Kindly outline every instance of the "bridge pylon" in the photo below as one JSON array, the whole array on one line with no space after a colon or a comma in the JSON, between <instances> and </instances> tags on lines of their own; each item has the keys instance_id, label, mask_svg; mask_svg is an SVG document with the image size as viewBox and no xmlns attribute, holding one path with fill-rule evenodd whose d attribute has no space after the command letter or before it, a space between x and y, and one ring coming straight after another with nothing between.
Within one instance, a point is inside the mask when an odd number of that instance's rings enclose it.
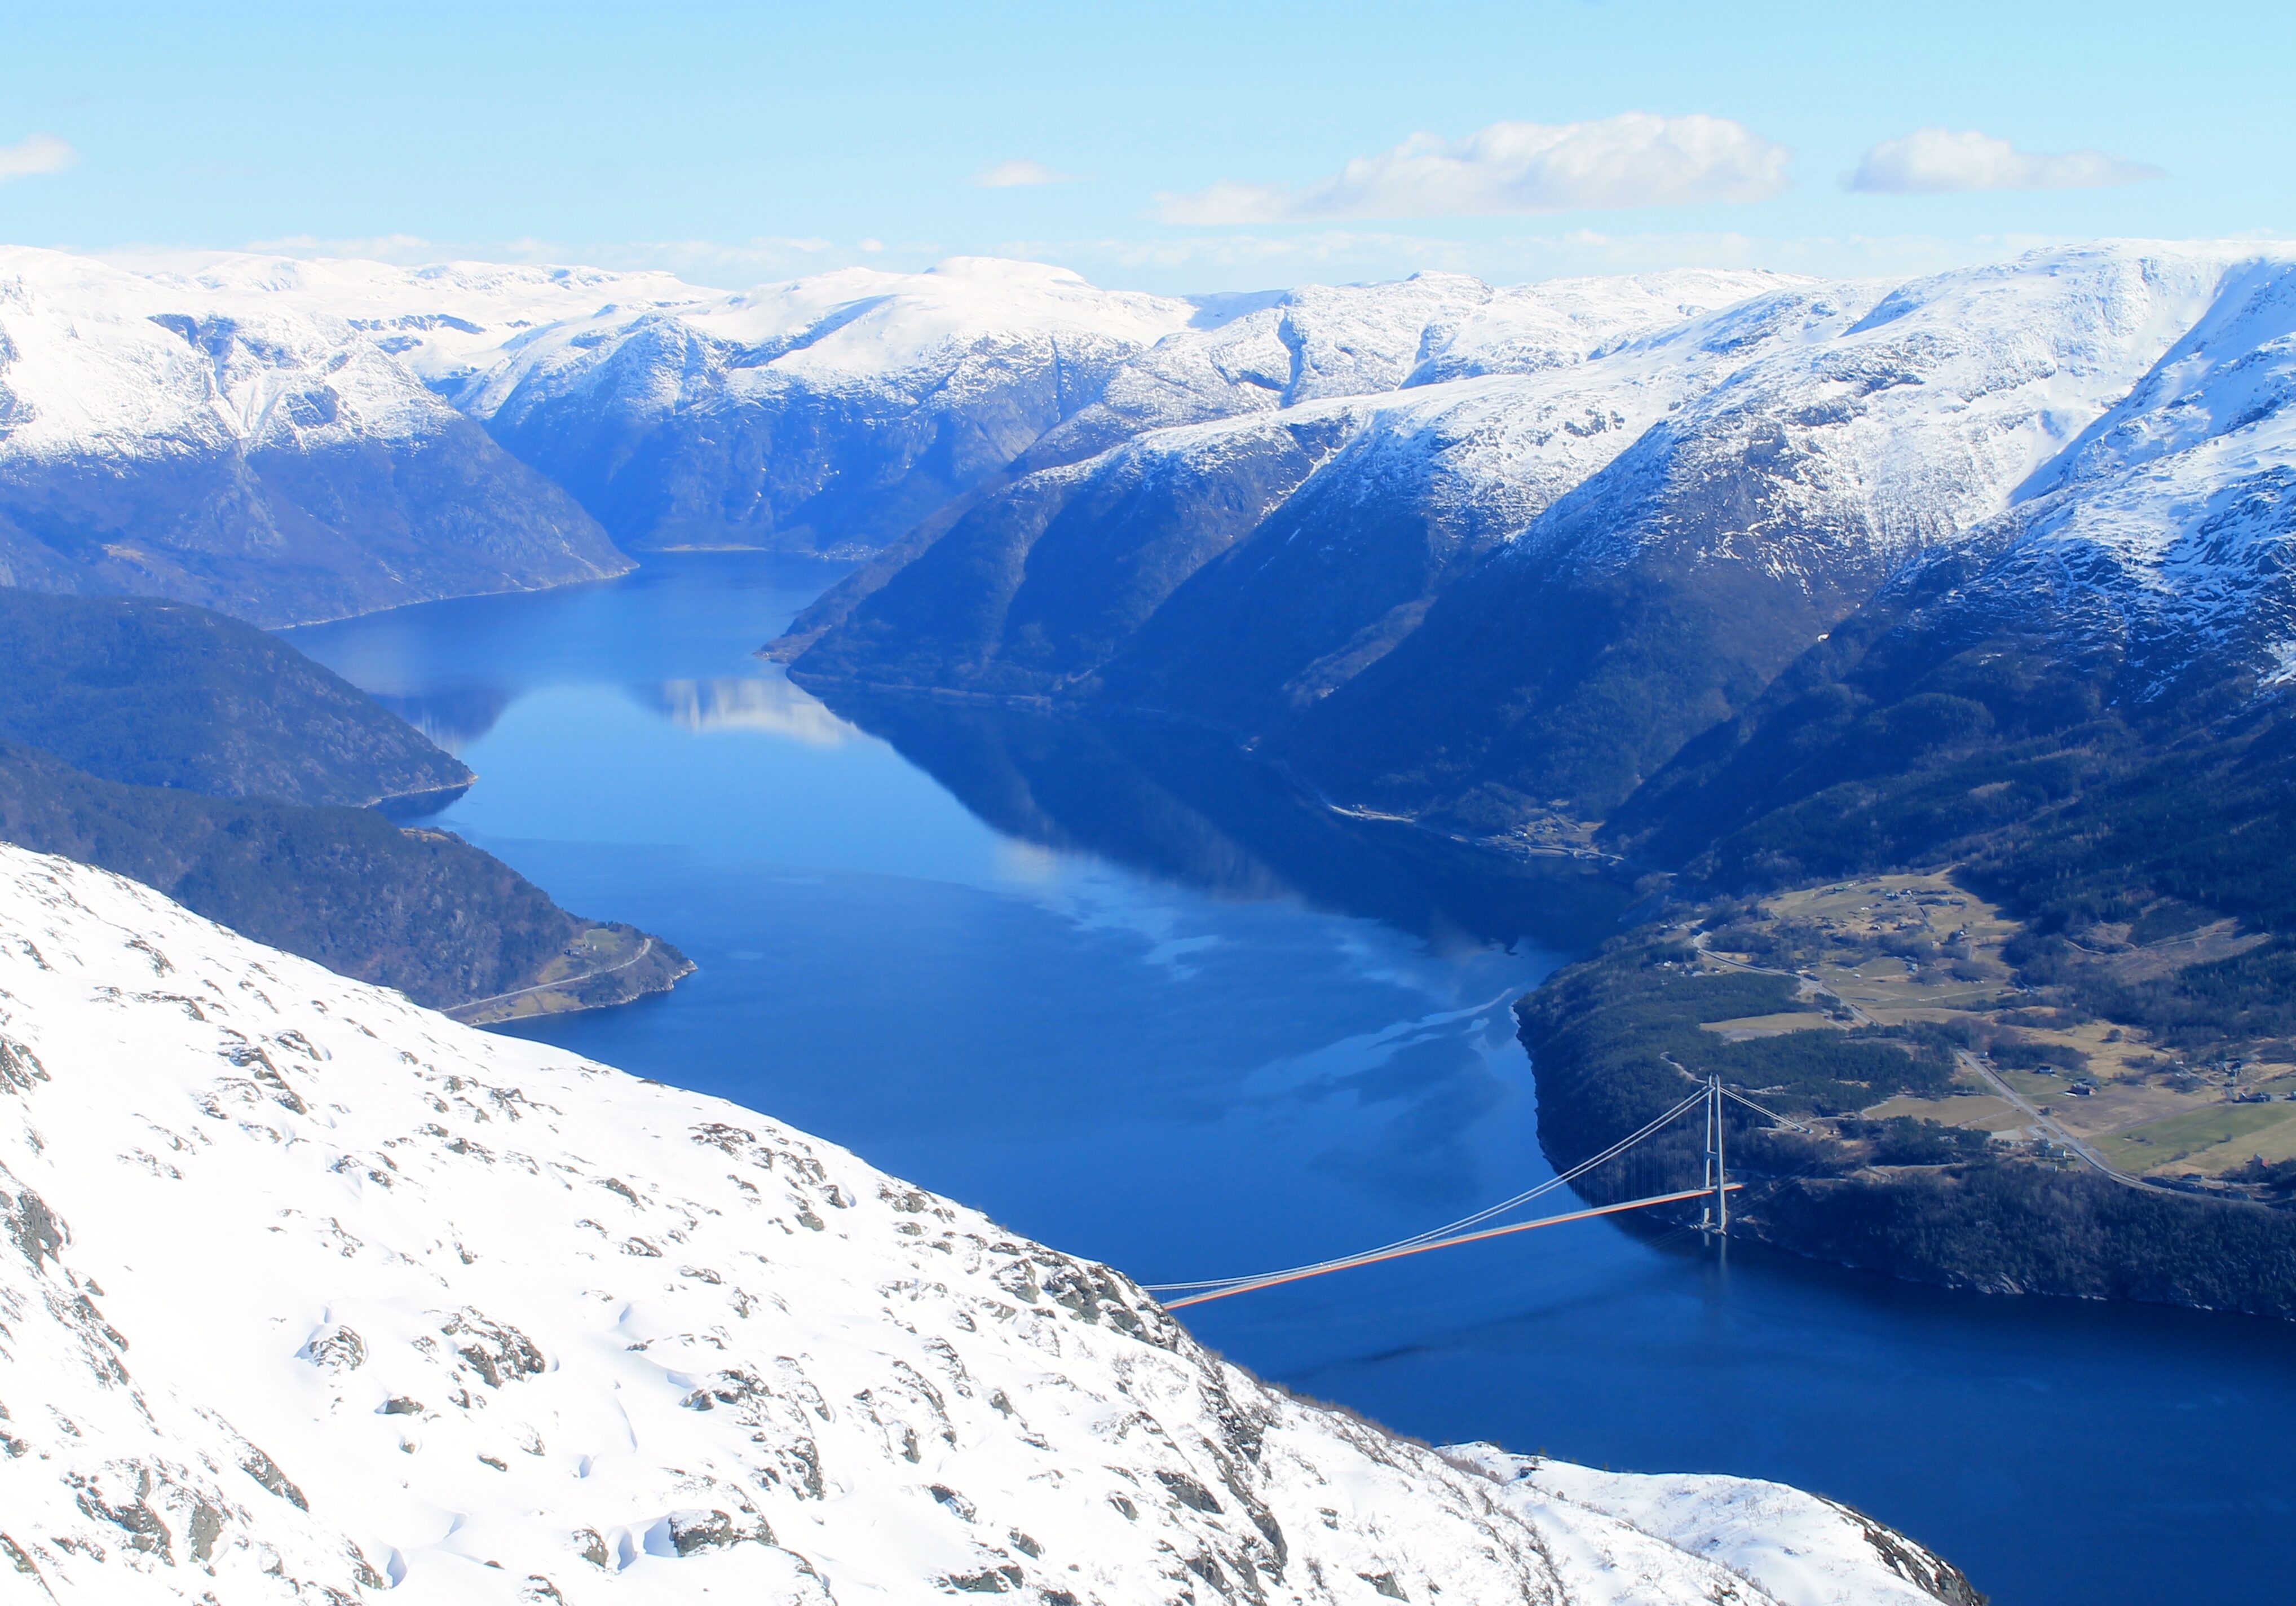
<instances>
[{"instance_id":1,"label":"bridge pylon","mask_svg":"<svg viewBox=\"0 0 2296 1606\"><path fill-rule=\"evenodd\" d=\"M1702 1201L1702 1231L1716 1238L1727 1238L1729 1192L1742 1185L1727 1180L1724 1100L1740 1103L1776 1126L1808 1135L1812 1128L1771 1111L1742 1094L1725 1087L1719 1074L1710 1074L1702 1085L1636 1131L1526 1191L1460 1219L1368 1250L1266 1273L1146 1286L1173 1310L1354 1268L1551 1226L1648 1208ZM1702 1184L1497 1226L1482 1225L1568 1184L1660 1133L1702 1105L1706 1120L1705 1171Z\"/></svg>"},{"instance_id":2,"label":"bridge pylon","mask_svg":"<svg viewBox=\"0 0 2296 1606\"><path fill-rule=\"evenodd\" d=\"M1710 1237L1726 1238L1728 1232L1728 1198L1723 1102L1724 1093L1719 1074L1709 1074L1704 1102L1706 1126L1703 1185L1710 1197L1702 1212L1701 1231Z\"/></svg>"}]
</instances>

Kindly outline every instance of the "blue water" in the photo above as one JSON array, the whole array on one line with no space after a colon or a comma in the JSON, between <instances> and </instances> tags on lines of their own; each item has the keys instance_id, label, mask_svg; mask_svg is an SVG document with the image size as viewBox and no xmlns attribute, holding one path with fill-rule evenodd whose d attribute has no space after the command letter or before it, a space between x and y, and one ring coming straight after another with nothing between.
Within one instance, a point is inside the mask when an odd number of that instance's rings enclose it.
<instances>
[{"instance_id":1,"label":"blue water","mask_svg":"<svg viewBox=\"0 0 2296 1606\"><path fill-rule=\"evenodd\" d=\"M604 1061L764 1110L1060 1246L1157 1282L1281 1266L1417 1231L1542 1178L1530 1071L1505 1006L1617 914L1598 886L1490 878L1406 840L1339 826L1236 758L1182 732L1072 725L925 705L829 709L753 655L837 570L750 553L665 556L623 580L552 593L440 603L291 634L296 643L419 721L480 771L480 783L438 817L586 914L632 921L679 944L701 968L668 996L523 1029ZM2296 1328L2184 1311L1943 1294L1732 1247L1726 1261L1688 1242L1592 1222L1246 1296L1188 1313L1205 1341L1263 1374L1435 1442L1475 1438L1616 1468L1717 1471L1784 1479L1850 1502L1939 1548L2005 1606L2286 1600L2296 1536Z\"/></svg>"}]
</instances>

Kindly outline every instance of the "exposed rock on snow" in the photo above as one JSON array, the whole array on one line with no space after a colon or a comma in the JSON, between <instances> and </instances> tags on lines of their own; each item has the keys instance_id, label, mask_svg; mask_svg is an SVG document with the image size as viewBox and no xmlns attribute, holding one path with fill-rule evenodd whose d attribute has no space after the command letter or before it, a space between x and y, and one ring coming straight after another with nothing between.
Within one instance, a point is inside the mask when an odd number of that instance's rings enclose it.
<instances>
[{"instance_id":1,"label":"exposed rock on snow","mask_svg":"<svg viewBox=\"0 0 2296 1606\"><path fill-rule=\"evenodd\" d=\"M1803 1606L1920 1606L1935 1600L1972 1606L1981 1599L1956 1570L1850 1508L1787 1486L1753 1480L1719 1480L1704 1477L1612 1473L1541 1458L1513 1455L1477 1444L1445 1451L1447 1459L1484 1471L1505 1484L1505 1502L1548 1536L1547 1556L1566 1582L1592 1576L1640 1575L1657 1584L1677 1553L1686 1552L1716 1566L1716 1600L1728 1600L1729 1580L1756 1580L1776 1599ZM1595 1516L1611 1519L1614 1529L1588 1520Z\"/></svg>"},{"instance_id":2,"label":"exposed rock on snow","mask_svg":"<svg viewBox=\"0 0 2296 1606\"><path fill-rule=\"evenodd\" d=\"M921 1601L976 1592L1052 1602L1832 1602L1957 1600L1958 1575L1901 1537L1792 1490L1724 1479L1611 1477L1472 1449L1447 1459L1273 1391L1210 1356L1121 1275L1041 1247L760 1116L516 1040L489 1037L203 922L135 882L0 847L0 1539L12 1599L346 1602L385 1591L415 1602Z\"/></svg>"}]
</instances>

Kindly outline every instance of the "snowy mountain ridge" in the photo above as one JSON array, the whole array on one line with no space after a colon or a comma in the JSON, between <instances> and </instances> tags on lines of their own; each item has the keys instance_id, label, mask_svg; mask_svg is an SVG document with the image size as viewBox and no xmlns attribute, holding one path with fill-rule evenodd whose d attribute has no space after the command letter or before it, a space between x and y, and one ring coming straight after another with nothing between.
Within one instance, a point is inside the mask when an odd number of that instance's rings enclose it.
<instances>
[{"instance_id":1,"label":"snowy mountain ridge","mask_svg":"<svg viewBox=\"0 0 2296 1606\"><path fill-rule=\"evenodd\" d=\"M444 406L387 353L357 338L341 315L298 313L273 293L235 295L168 283L53 251L0 250L0 380L11 398L0 414L7 455L48 459L70 453L127 459L158 451L195 449L311 434L323 442L366 436L397 440L434 426Z\"/></svg>"},{"instance_id":2,"label":"snowy mountain ridge","mask_svg":"<svg viewBox=\"0 0 2296 1606\"><path fill-rule=\"evenodd\" d=\"M1679 517L1649 509L1739 465L1752 465L1758 499L1707 553L1759 563L1782 576L1797 571L1797 545L1814 536L1836 545L1864 545L1891 566L2004 509L2028 482L2118 403L2220 301L2228 282L2257 270L2255 255L2193 248L2081 247L1890 287L1845 284L1748 302L1678 336L1745 359L1618 465L1611 479L1529 534L1534 546L1599 530L1587 561L1614 561L1637 545L1669 539Z\"/></svg>"},{"instance_id":3,"label":"snowy mountain ridge","mask_svg":"<svg viewBox=\"0 0 2296 1606\"><path fill-rule=\"evenodd\" d=\"M1267 365L1256 406L1128 433L1095 455L1071 458L1062 444L1112 410L1105 401L1047 435L1018 465L1050 464L981 492L886 571L824 600L783 650L802 676L1155 709L1259 737L1330 795L1417 816L1435 806L1480 832L1553 806L1595 819L1885 586L1941 554L1969 560L2002 547L2011 529L2050 530L2074 592L2100 586L2119 600L2065 599L2143 617L2161 662L2197 660L2220 642L2276 663L2282 635L2269 472L2289 462L2256 409L2276 406L2290 252L2251 245L2117 243L2065 248L1906 283L1772 281L1747 299L1591 343L1572 359L1450 379L1391 365L1395 389L1292 401ZM1109 382L1111 399L1146 376L1212 372L1266 307L1207 334L1168 338ZM2258 491L2241 520L2216 522L2202 504L2236 479ZM2142 528L2177 554L2135 566L2103 554ZM1174 381L1159 396L1182 412L1215 390ZM1431 301L1459 287L1431 279L1409 292Z\"/></svg>"},{"instance_id":4,"label":"snowy mountain ridge","mask_svg":"<svg viewBox=\"0 0 2296 1606\"><path fill-rule=\"evenodd\" d=\"M1629 277L1564 279L1497 289L1464 274L1423 273L1384 284L1300 287L1226 317L1201 317L1196 327L1166 336L1112 376L1100 399L1052 432L1029 455L1032 464L1070 461L1146 431L1342 397L1364 397L1481 374L1535 373L1571 366L1611 346L1800 280L1770 273L1686 270Z\"/></svg>"},{"instance_id":5,"label":"snowy mountain ridge","mask_svg":"<svg viewBox=\"0 0 2296 1606\"><path fill-rule=\"evenodd\" d=\"M849 268L745 291L636 308L620 301L508 341L496 366L462 398L476 415L490 418L528 385L568 385L562 371L582 369L605 359L646 320L673 320L729 355L729 382L757 384L767 375L828 383L900 382L905 375L946 367L948 353L1025 333L1139 349L1185 326L1195 310L1189 302L1133 292L1100 291L1070 270L996 258L954 258L920 274Z\"/></svg>"},{"instance_id":6,"label":"snowy mountain ridge","mask_svg":"<svg viewBox=\"0 0 2296 1606\"><path fill-rule=\"evenodd\" d=\"M1576 361L1603 344L1781 283L1774 274L1696 272L1495 289L1459 274L1424 274L1387 285L1303 288L1272 297L1176 299L1098 290L1065 268L991 258L955 258L919 274L849 268L734 294L701 290L663 274L463 263L410 269L350 260L173 254L106 262L13 248L0 263L0 479L56 479L100 463L164 477L173 460L263 450L312 456L367 443L420 444L469 417L569 491L625 546L748 545L857 552L890 544L944 504L990 481L1046 435L1039 460L1070 457L1142 430L1475 373L1529 371Z\"/></svg>"},{"instance_id":7,"label":"snowy mountain ridge","mask_svg":"<svg viewBox=\"0 0 2296 1606\"><path fill-rule=\"evenodd\" d=\"M241 256L118 266L22 250L0 256L0 578L28 586L176 595L272 624L620 572L631 550L742 545L873 561L779 649L819 679L1060 698L1175 712L1263 739L1332 795L1414 815L1455 805L1499 824L1560 798L1595 818L1883 588L1944 559L1995 566L1956 589L1973 619L2001 598L2041 596L2069 634L2119 641L2163 686L2221 649L2274 675L2296 656L2296 619L2278 581L2290 250L2251 243L2121 242L2060 248L1899 284L1702 271L1492 287L1457 274L1192 301L1107 291L1046 265L959 258L917 274L849 269L728 295L652 274L465 264L416 269ZM1623 698L1653 710L1608 750L1585 734L1593 707Z\"/></svg>"},{"instance_id":8,"label":"snowy mountain ridge","mask_svg":"<svg viewBox=\"0 0 2296 1606\"><path fill-rule=\"evenodd\" d=\"M408 320L462 341L480 326L449 312L386 309L426 297L467 307L487 295L505 307L592 294L537 275L365 271L234 258L199 273L136 272L54 251L0 249L0 582L57 590L163 595L214 605L264 624L309 621L414 600L601 578L629 566L593 520L561 490L502 450L402 360Z\"/></svg>"},{"instance_id":9,"label":"snowy mountain ridge","mask_svg":"<svg viewBox=\"0 0 2296 1606\"><path fill-rule=\"evenodd\" d=\"M1969 1600L1959 1576L1915 1545L1835 1505L1769 1483L1595 1473L1472 1447L1441 1456L1268 1389L1210 1356L1121 1275L1040 1247L763 1117L520 1041L482 1035L196 919L144 887L73 864L0 846L0 1549L8 1600L306 1602L920 1601L980 1592L1047 1602L1423 1601L1850 1604Z\"/></svg>"},{"instance_id":10,"label":"snowy mountain ridge","mask_svg":"<svg viewBox=\"0 0 2296 1606\"><path fill-rule=\"evenodd\" d=\"M1971 544L1984 557L1971 577L1929 605L1930 616L1949 630L1955 619L2021 619L2028 629L2046 623L2070 646L2123 653L2137 669L2139 696L2156 696L2196 670L2217 674L2244 660L2260 668L2267 687L2296 681L2296 265L2267 258L2236 270L2214 304L2127 396L2032 477L2011 508L1972 532ZM1902 583L1915 587L1924 577L1917 568Z\"/></svg>"}]
</instances>

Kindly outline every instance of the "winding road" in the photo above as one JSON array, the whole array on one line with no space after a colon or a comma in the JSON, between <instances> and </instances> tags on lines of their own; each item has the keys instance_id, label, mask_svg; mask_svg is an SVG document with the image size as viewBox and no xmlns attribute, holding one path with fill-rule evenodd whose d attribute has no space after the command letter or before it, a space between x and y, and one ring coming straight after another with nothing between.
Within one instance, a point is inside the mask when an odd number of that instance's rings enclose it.
<instances>
[{"instance_id":1,"label":"winding road","mask_svg":"<svg viewBox=\"0 0 2296 1606\"><path fill-rule=\"evenodd\" d=\"M441 1012L458 1018L462 1012L535 993L553 990L575 985L600 977L615 973L631 967L645 957L652 946L653 938L646 936L636 954L619 963L578 976L566 977L449 1006Z\"/></svg>"},{"instance_id":2,"label":"winding road","mask_svg":"<svg viewBox=\"0 0 2296 1606\"><path fill-rule=\"evenodd\" d=\"M2013 1088L1991 1069L1967 1050L1956 1049L1955 1059L2044 1132L2098 1172L2124 1185L2152 1191L2159 1185L2114 1167L2086 1142L2076 1136ZM1705 932L1693 933L1690 943L1703 959L1722 967L1744 971L1781 976L1795 981L1804 992L1833 1000L1859 1025L1876 1026L1882 1024L1854 1003L1808 975L1726 959L1710 951Z\"/></svg>"}]
</instances>

